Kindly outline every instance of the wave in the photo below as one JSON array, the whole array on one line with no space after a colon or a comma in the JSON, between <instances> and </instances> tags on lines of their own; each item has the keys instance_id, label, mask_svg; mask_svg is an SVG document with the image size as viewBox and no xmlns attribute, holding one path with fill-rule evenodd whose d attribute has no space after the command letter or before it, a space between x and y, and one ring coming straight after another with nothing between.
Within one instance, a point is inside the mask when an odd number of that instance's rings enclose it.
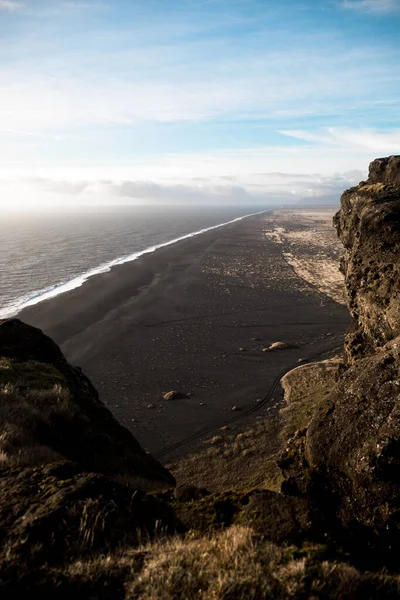
<instances>
[{"instance_id":1,"label":"wave","mask_svg":"<svg viewBox=\"0 0 400 600\"><path fill-rule=\"evenodd\" d=\"M229 221L198 230L159 244L148 247L140 251L123 256L117 258L102 264L66 281L44 289L33 291L28 295L17 299L12 303L0 310L0 318L9 318L17 315L21 310L82 286L89 278L99 274L109 272L112 267L120 265L137 260L142 256L153 252L157 250L221 227L226 226L250 217L268 212L270 210L264 210L241 216Z\"/></svg>"}]
</instances>

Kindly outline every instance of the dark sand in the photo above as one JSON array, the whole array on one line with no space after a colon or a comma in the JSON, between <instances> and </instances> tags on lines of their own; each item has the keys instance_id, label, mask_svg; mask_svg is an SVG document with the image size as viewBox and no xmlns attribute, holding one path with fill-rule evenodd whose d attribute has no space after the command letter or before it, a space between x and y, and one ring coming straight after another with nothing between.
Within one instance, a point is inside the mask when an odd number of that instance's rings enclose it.
<instances>
[{"instance_id":1,"label":"dark sand","mask_svg":"<svg viewBox=\"0 0 400 600\"><path fill-rule=\"evenodd\" d=\"M232 407L237 406L243 411L256 404L257 399L265 397L276 377L286 369L297 366L299 359L314 356L341 344L349 319L347 309L322 294L297 276L283 259L279 247L263 236L264 215L259 215L175 244L92 278L81 287L22 311L19 318L42 329L60 345L69 361L82 367L119 421L129 428L143 446L154 454L204 428L217 427L233 416ZM280 339L297 345L299 349L263 353L262 348ZM189 399L164 401L161 394L174 389L192 393ZM255 420L256 413L248 418L248 424ZM268 406L259 411L265 417Z\"/></svg>"}]
</instances>

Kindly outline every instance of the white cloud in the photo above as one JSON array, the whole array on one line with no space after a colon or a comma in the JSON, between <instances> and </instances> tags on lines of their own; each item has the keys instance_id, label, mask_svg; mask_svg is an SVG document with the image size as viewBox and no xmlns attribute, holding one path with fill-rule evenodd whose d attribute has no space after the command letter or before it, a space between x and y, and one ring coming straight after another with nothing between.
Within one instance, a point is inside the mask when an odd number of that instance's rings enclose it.
<instances>
[{"instance_id":1,"label":"white cloud","mask_svg":"<svg viewBox=\"0 0 400 600\"><path fill-rule=\"evenodd\" d=\"M80 180L72 181L36 177L32 178L17 178L0 181L0 205L2 210L24 208L58 207L62 206L75 207L105 205L145 204L149 206L166 205L196 206L203 205L228 206L267 206L273 204L291 204L304 197L323 196L340 197L343 190L359 182L365 176L361 170L327 175L317 173L306 175L298 173L256 173L234 176L214 176L199 178L187 178L179 183L166 181L162 182L133 180Z\"/></svg>"},{"instance_id":2,"label":"white cloud","mask_svg":"<svg viewBox=\"0 0 400 600\"><path fill-rule=\"evenodd\" d=\"M261 55L241 58L227 66L222 58L216 60L211 70L207 60L197 64L192 56L187 63L185 50L154 49L160 65L137 64L133 55L111 53L104 58L105 68L100 55L93 65L85 55L66 59L48 57L31 63L25 59L23 65L14 64L11 68L3 67L0 71L0 129L7 127L25 131L60 129L76 126L126 126L141 122L204 121L218 119L267 119L350 113L355 108L349 98L362 98L357 104L357 110L369 110L384 105L387 112L392 108L387 102L393 95L400 78L399 70L392 66L398 50L379 49L375 47L337 53L325 49L316 54L314 50L272 52ZM141 50L137 53L146 57L147 53Z\"/></svg>"},{"instance_id":3,"label":"white cloud","mask_svg":"<svg viewBox=\"0 0 400 600\"><path fill-rule=\"evenodd\" d=\"M0 10L4 10L6 11L13 12L21 9L22 5L21 2L20 2L13 0L0 0Z\"/></svg>"},{"instance_id":4,"label":"white cloud","mask_svg":"<svg viewBox=\"0 0 400 600\"><path fill-rule=\"evenodd\" d=\"M384 13L400 12L400 0L344 0L343 5L345 8L362 11L374 13Z\"/></svg>"},{"instance_id":5,"label":"white cloud","mask_svg":"<svg viewBox=\"0 0 400 600\"><path fill-rule=\"evenodd\" d=\"M332 127L326 129L317 131L297 130L281 130L280 133L284 135L309 142L340 147L354 147L372 150L375 152L400 153L400 129L394 130L389 133L381 133L373 130L361 129L336 128Z\"/></svg>"}]
</instances>

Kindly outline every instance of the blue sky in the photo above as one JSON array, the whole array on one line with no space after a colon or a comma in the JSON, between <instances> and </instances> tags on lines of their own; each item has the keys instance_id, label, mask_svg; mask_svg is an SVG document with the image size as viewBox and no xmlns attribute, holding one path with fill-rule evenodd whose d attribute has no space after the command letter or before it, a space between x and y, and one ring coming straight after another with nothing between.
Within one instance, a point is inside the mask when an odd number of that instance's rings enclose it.
<instances>
[{"instance_id":1,"label":"blue sky","mask_svg":"<svg viewBox=\"0 0 400 600\"><path fill-rule=\"evenodd\" d=\"M178 188L189 201L198 202L207 197L228 202L236 195L263 203L270 197L282 202L306 195L333 193L355 183L365 172L369 161L377 156L400 153L400 0L280 0L139 0L89 1L39 0L0 0L0 177L6 193L1 196L35 202L58 193L61 202L80 202L85 199L121 199L122 181L130 181L128 200L151 200L151 191L157 185L157 197L172 201ZM72 185L73 181L85 182L80 186Z\"/></svg>"}]
</instances>

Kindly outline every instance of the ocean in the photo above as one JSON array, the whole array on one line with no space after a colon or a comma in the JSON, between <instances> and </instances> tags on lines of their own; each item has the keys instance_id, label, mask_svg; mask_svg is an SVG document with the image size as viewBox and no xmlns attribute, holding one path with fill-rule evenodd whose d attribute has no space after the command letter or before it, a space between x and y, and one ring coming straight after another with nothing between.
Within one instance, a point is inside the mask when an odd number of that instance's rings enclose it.
<instances>
[{"instance_id":1,"label":"ocean","mask_svg":"<svg viewBox=\"0 0 400 600\"><path fill-rule=\"evenodd\" d=\"M4 216L0 224L0 318L12 317L21 309L80 286L90 277L109 270L114 265L135 260L144 254L187 237L200 234L207 230L260 211L253 207L229 208L125 207L107 207L29 214L11 214Z\"/></svg>"}]
</instances>

